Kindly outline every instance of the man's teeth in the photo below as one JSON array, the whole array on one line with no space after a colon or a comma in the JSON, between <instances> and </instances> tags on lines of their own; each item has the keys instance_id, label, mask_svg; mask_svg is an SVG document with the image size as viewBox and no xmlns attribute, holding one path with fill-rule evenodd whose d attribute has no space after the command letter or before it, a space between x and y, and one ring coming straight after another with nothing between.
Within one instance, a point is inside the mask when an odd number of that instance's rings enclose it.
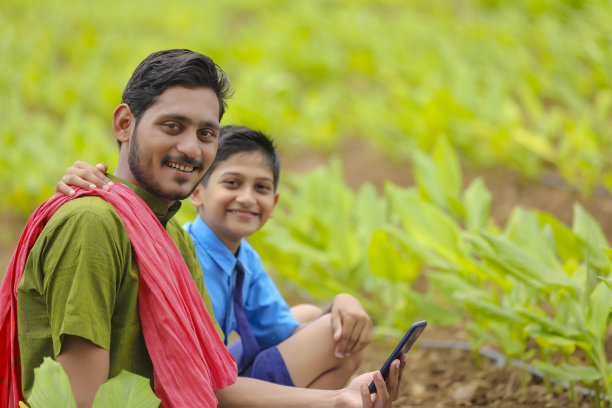
<instances>
[{"instance_id":1,"label":"man's teeth","mask_svg":"<svg viewBox=\"0 0 612 408\"><path fill-rule=\"evenodd\" d=\"M179 164L171 162L167 162L168 166L179 170L181 171L190 172L194 170L194 167L188 166L179 165Z\"/></svg>"}]
</instances>

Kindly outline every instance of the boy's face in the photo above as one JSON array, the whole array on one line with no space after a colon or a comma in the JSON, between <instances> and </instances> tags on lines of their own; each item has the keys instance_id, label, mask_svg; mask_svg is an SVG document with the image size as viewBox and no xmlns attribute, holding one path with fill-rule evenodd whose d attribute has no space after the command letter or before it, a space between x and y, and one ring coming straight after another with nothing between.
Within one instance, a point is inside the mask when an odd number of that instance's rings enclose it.
<instances>
[{"instance_id":1,"label":"boy's face","mask_svg":"<svg viewBox=\"0 0 612 408\"><path fill-rule=\"evenodd\" d=\"M259 152L241 152L233 155L218 165L210 176L206 186L199 185L191 197L191 202L198 207L200 216L234 254L238 248L241 239L252 234L261 228L272 215L274 207L278 199L278 195L274 190L274 184L273 173L264 155Z\"/></svg>"},{"instance_id":2,"label":"boy's face","mask_svg":"<svg viewBox=\"0 0 612 408\"><path fill-rule=\"evenodd\" d=\"M186 198L198 184L216 154L219 125L219 104L216 94L210 88L199 88L191 89L179 86L175 86L167 89L158 97L157 101L142 114L136 126L133 122L127 132L131 133L127 152L122 151L123 161L127 155L127 165L121 168L130 170L119 176L144 188L153 194L171 203Z\"/></svg>"}]
</instances>

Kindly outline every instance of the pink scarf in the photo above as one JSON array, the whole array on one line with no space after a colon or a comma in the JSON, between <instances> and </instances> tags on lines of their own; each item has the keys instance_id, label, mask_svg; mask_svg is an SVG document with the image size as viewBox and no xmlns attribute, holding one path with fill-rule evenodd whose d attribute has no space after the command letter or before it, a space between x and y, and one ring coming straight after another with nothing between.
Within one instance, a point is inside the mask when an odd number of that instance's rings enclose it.
<instances>
[{"instance_id":1,"label":"pink scarf","mask_svg":"<svg viewBox=\"0 0 612 408\"><path fill-rule=\"evenodd\" d=\"M17 291L29 252L46 223L60 206L69 200L84 195L97 195L111 203L119 214L126 228L140 272L139 291L138 295L140 316L145 342L154 367L155 394L161 399L163 407L217 407L217 401L212 389L222 389L235 382L237 375L236 363L219 337L189 270L175 244L145 202L126 186L116 182L109 192L99 189L91 191L77 188L73 197L57 194L46 201L32 214L21 236L16 250L10 262L0 290L0 407L18 407L18 400L24 400L21 387L21 371L17 327Z\"/></svg>"}]
</instances>

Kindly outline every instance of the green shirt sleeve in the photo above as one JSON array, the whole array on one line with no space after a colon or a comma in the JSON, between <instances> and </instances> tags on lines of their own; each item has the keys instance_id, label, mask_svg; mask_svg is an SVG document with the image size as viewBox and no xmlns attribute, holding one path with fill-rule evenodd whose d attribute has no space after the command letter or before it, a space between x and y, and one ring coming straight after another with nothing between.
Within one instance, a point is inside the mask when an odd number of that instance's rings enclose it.
<instances>
[{"instance_id":1,"label":"green shirt sleeve","mask_svg":"<svg viewBox=\"0 0 612 408\"><path fill-rule=\"evenodd\" d=\"M123 275L128 267L125 261L131 259L131 248L122 223L118 215L107 202L97 198L84 197L64 204L57 212L50 230L46 236L40 254L44 272L43 292L49 317L55 358L60 352L64 335L73 335L82 337L109 351L111 340L111 322Z\"/></svg>"}]
</instances>

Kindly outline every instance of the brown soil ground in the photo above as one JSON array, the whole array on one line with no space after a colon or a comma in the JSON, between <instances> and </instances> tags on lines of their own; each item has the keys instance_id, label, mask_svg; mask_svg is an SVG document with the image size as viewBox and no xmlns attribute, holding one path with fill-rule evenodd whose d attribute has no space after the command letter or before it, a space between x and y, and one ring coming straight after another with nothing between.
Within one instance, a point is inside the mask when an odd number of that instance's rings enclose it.
<instances>
[{"instance_id":1,"label":"brown soil ground","mask_svg":"<svg viewBox=\"0 0 612 408\"><path fill-rule=\"evenodd\" d=\"M416 346L408 355L408 363L399 397L393 407L429 407L433 408L462 407L591 407L588 397L582 396L577 404L570 401L569 392L561 387L554 387L554 393L548 393L541 379L515 367L496 368L491 360L483 356L481 368L476 366L474 358L469 352L458 349L437 349L427 348L428 341L443 340L463 340L459 331L448 328L428 327ZM608 237L612 242L612 197L605 193L599 193L585 200L577 192L567 188L552 171L540 182L528 181L514 173L503 169L475 170L466 168L463 172L467 183L476 176L482 176L494 197L492 213L495 219L501 226L506 222L512 208L518 205L550 212L571 226L573 204L579 202L599 221ZM380 188L386 179L400 185L412 185L412 178L408 165L391 162L366 145L356 142L348 146L342 153L346 179L351 186L356 187L367 181ZM26 220L4 213L0 218L0 276L4 272ZM287 155L282 158L284 172L303 172L325 162L327 158L320 155L300 152L300 155ZM377 340L368 350L360 372L378 369L395 345L392 341Z\"/></svg>"}]
</instances>

